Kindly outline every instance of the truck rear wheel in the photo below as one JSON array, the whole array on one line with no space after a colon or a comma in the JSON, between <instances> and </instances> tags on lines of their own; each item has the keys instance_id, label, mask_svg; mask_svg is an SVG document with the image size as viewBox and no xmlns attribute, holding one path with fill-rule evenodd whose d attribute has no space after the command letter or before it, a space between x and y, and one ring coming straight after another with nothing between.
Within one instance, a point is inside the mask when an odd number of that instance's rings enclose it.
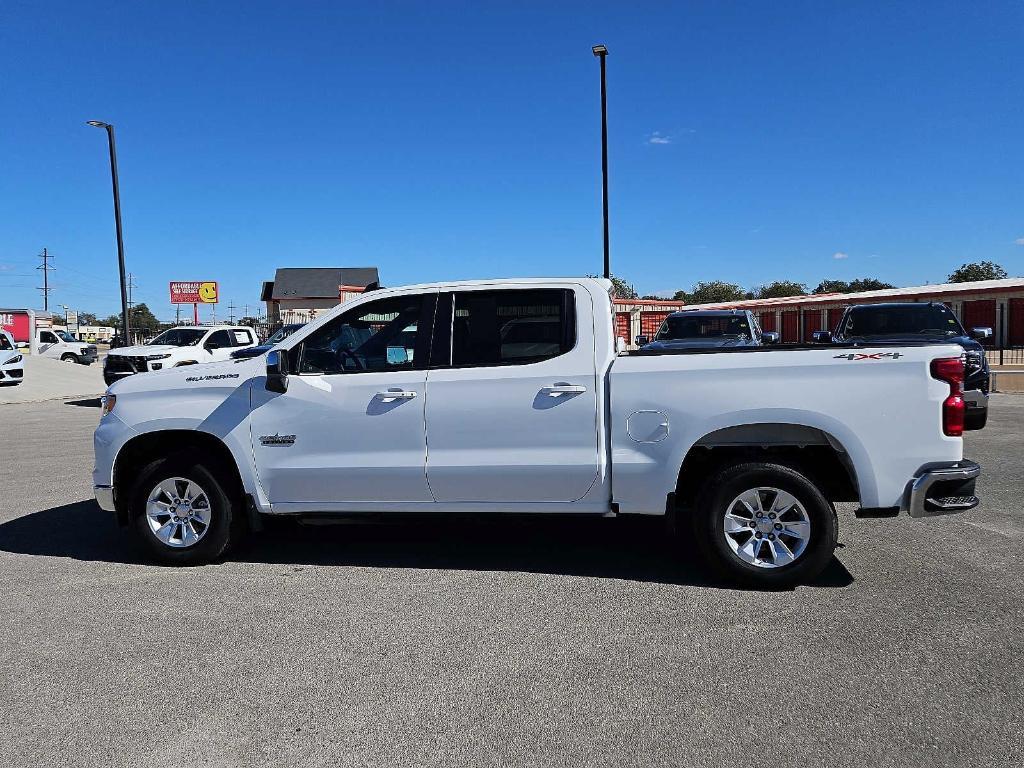
<instances>
[{"instance_id":1,"label":"truck rear wheel","mask_svg":"<svg viewBox=\"0 0 1024 768\"><path fill-rule=\"evenodd\" d=\"M698 496L693 517L693 532L698 548L713 567L728 578L751 586L786 587L812 579L827 565L837 544L838 524L834 507L807 477L790 467L769 463L751 462L726 467L706 483Z\"/></svg>"},{"instance_id":2,"label":"truck rear wheel","mask_svg":"<svg viewBox=\"0 0 1024 768\"><path fill-rule=\"evenodd\" d=\"M156 460L142 470L131 494L130 511L136 531L148 551L161 563L186 566L206 564L219 558L241 534L238 506L227 489L231 487L224 479L224 473L196 462L182 455Z\"/></svg>"}]
</instances>

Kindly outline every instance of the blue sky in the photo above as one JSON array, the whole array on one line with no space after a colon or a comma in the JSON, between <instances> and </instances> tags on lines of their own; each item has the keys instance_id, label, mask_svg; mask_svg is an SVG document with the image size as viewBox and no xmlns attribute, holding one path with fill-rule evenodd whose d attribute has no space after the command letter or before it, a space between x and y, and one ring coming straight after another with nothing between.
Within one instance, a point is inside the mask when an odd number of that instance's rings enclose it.
<instances>
[{"instance_id":1,"label":"blue sky","mask_svg":"<svg viewBox=\"0 0 1024 768\"><path fill-rule=\"evenodd\" d=\"M257 303L260 284L280 266L379 266L385 284L492 276L582 274L601 270L598 66L589 49L597 41L608 45L613 270L645 293L688 287L698 280L723 279L749 286L780 278L804 282L874 276L902 286L940 281L960 263L988 258L1024 275L1024 4L1005 2L552 3L548 2L294 3L53 3L6 0L0 17L0 306L41 306L37 255L45 245L55 257L51 302L105 314L118 309L115 248L105 139L84 120L105 119L117 127L127 262L139 286L135 295L165 319L173 314L166 295L169 280L219 280L223 304Z\"/></svg>"}]
</instances>

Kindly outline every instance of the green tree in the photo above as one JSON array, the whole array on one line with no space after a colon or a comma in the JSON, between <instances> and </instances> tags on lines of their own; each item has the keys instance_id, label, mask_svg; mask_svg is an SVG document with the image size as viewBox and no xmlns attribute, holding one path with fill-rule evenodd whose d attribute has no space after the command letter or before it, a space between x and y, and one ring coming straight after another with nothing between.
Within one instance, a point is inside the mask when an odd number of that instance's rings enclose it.
<instances>
[{"instance_id":1,"label":"green tree","mask_svg":"<svg viewBox=\"0 0 1024 768\"><path fill-rule=\"evenodd\" d=\"M750 297L760 299L775 298L804 295L808 292L804 284L791 281L775 281L755 288Z\"/></svg>"},{"instance_id":2,"label":"green tree","mask_svg":"<svg viewBox=\"0 0 1024 768\"><path fill-rule=\"evenodd\" d=\"M746 298L746 292L738 285L720 281L703 281L695 284L691 292L677 291L673 298L680 301L684 301L689 304L718 303L736 301Z\"/></svg>"},{"instance_id":3,"label":"green tree","mask_svg":"<svg viewBox=\"0 0 1024 768\"><path fill-rule=\"evenodd\" d=\"M627 299L637 299L638 295L632 284L628 283L623 279L612 275L611 279L613 286L613 294L616 298Z\"/></svg>"},{"instance_id":4,"label":"green tree","mask_svg":"<svg viewBox=\"0 0 1024 768\"><path fill-rule=\"evenodd\" d=\"M160 327L160 323L145 303L140 303L131 308L130 313L130 322L132 333L148 334L157 332Z\"/></svg>"},{"instance_id":5,"label":"green tree","mask_svg":"<svg viewBox=\"0 0 1024 768\"><path fill-rule=\"evenodd\" d=\"M948 282L954 283L1000 279L1008 277L1006 270L1001 266L990 261L980 261L982 262L964 264L949 275Z\"/></svg>"},{"instance_id":6,"label":"green tree","mask_svg":"<svg viewBox=\"0 0 1024 768\"><path fill-rule=\"evenodd\" d=\"M100 326L112 327L120 330L121 322L121 318L120 314L115 314L99 320L97 324Z\"/></svg>"},{"instance_id":7,"label":"green tree","mask_svg":"<svg viewBox=\"0 0 1024 768\"><path fill-rule=\"evenodd\" d=\"M813 291L814 294L834 293L846 293L850 291L850 283L840 280L822 280Z\"/></svg>"},{"instance_id":8,"label":"green tree","mask_svg":"<svg viewBox=\"0 0 1024 768\"><path fill-rule=\"evenodd\" d=\"M873 278L864 278L860 279L856 279L849 283L849 292L859 292L879 290L890 289L896 288L896 286Z\"/></svg>"},{"instance_id":9,"label":"green tree","mask_svg":"<svg viewBox=\"0 0 1024 768\"><path fill-rule=\"evenodd\" d=\"M862 278L848 282L840 280L822 280L812 292L816 294L831 293L846 293L879 290L895 288L897 286L872 278Z\"/></svg>"}]
</instances>

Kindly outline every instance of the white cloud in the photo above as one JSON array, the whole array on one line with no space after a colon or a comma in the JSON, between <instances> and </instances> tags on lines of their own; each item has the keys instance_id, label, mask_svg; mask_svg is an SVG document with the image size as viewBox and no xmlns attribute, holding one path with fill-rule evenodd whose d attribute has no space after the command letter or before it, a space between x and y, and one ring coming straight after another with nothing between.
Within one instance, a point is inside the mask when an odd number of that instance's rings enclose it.
<instances>
[{"instance_id":1,"label":"white cloud","mask_svg":"<svg viewBox=\"0 0 1024 768\"><path fill-rule=\"evenodd\" d=\"M843 260L848 258L848 253L836 251L833 255L833 259L838 260Z\"/></svg>"},{"instance_id":2,"label":"white cloud","mask_svg":"<svg viewBox=\"0 0 1024 768\"><path fill-rule=\"evenodd\" d=\"M665 135L658 131L654 131L649 137L647 141L648 144L659 145L666 145L672 143L672 137Z\"/></svg>"},{"instance_id":3,"label":"white cloud","mask_svg":"<svg viewBox=\"0 0 1024 768\"><path fill-rule=\"evenodd\" d=\"M1020 237L1015 240L1014 243L1019 246L1024 246L1024 237Z\"/></svg>"}]
</instances>

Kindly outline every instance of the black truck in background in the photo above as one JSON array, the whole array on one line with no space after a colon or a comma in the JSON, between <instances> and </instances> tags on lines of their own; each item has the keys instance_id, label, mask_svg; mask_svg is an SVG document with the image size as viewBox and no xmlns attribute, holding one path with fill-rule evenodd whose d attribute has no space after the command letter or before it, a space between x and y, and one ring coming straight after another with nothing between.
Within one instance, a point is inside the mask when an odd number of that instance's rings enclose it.
<instances>
[{"instance_id":1,"label":"black truck in background","mask_svg":"<svg viewBox=\"0 0 1024 768\"><path fill-rule=\"evenodd\" d=\"M992 328L974 328L968 333L950 309L940 302L916 303L885 303L854 305L846 309L835 329L815 332L813 338L817 343L871 344L888 343L897 344L912 342L933 341L937 344L959 344L965 351L965 364L964 399L966 406L964 429L969 430L981 430L987 422L990 371L984 348L979 342L992 336Z\"/></svg>"}]
</instances>

